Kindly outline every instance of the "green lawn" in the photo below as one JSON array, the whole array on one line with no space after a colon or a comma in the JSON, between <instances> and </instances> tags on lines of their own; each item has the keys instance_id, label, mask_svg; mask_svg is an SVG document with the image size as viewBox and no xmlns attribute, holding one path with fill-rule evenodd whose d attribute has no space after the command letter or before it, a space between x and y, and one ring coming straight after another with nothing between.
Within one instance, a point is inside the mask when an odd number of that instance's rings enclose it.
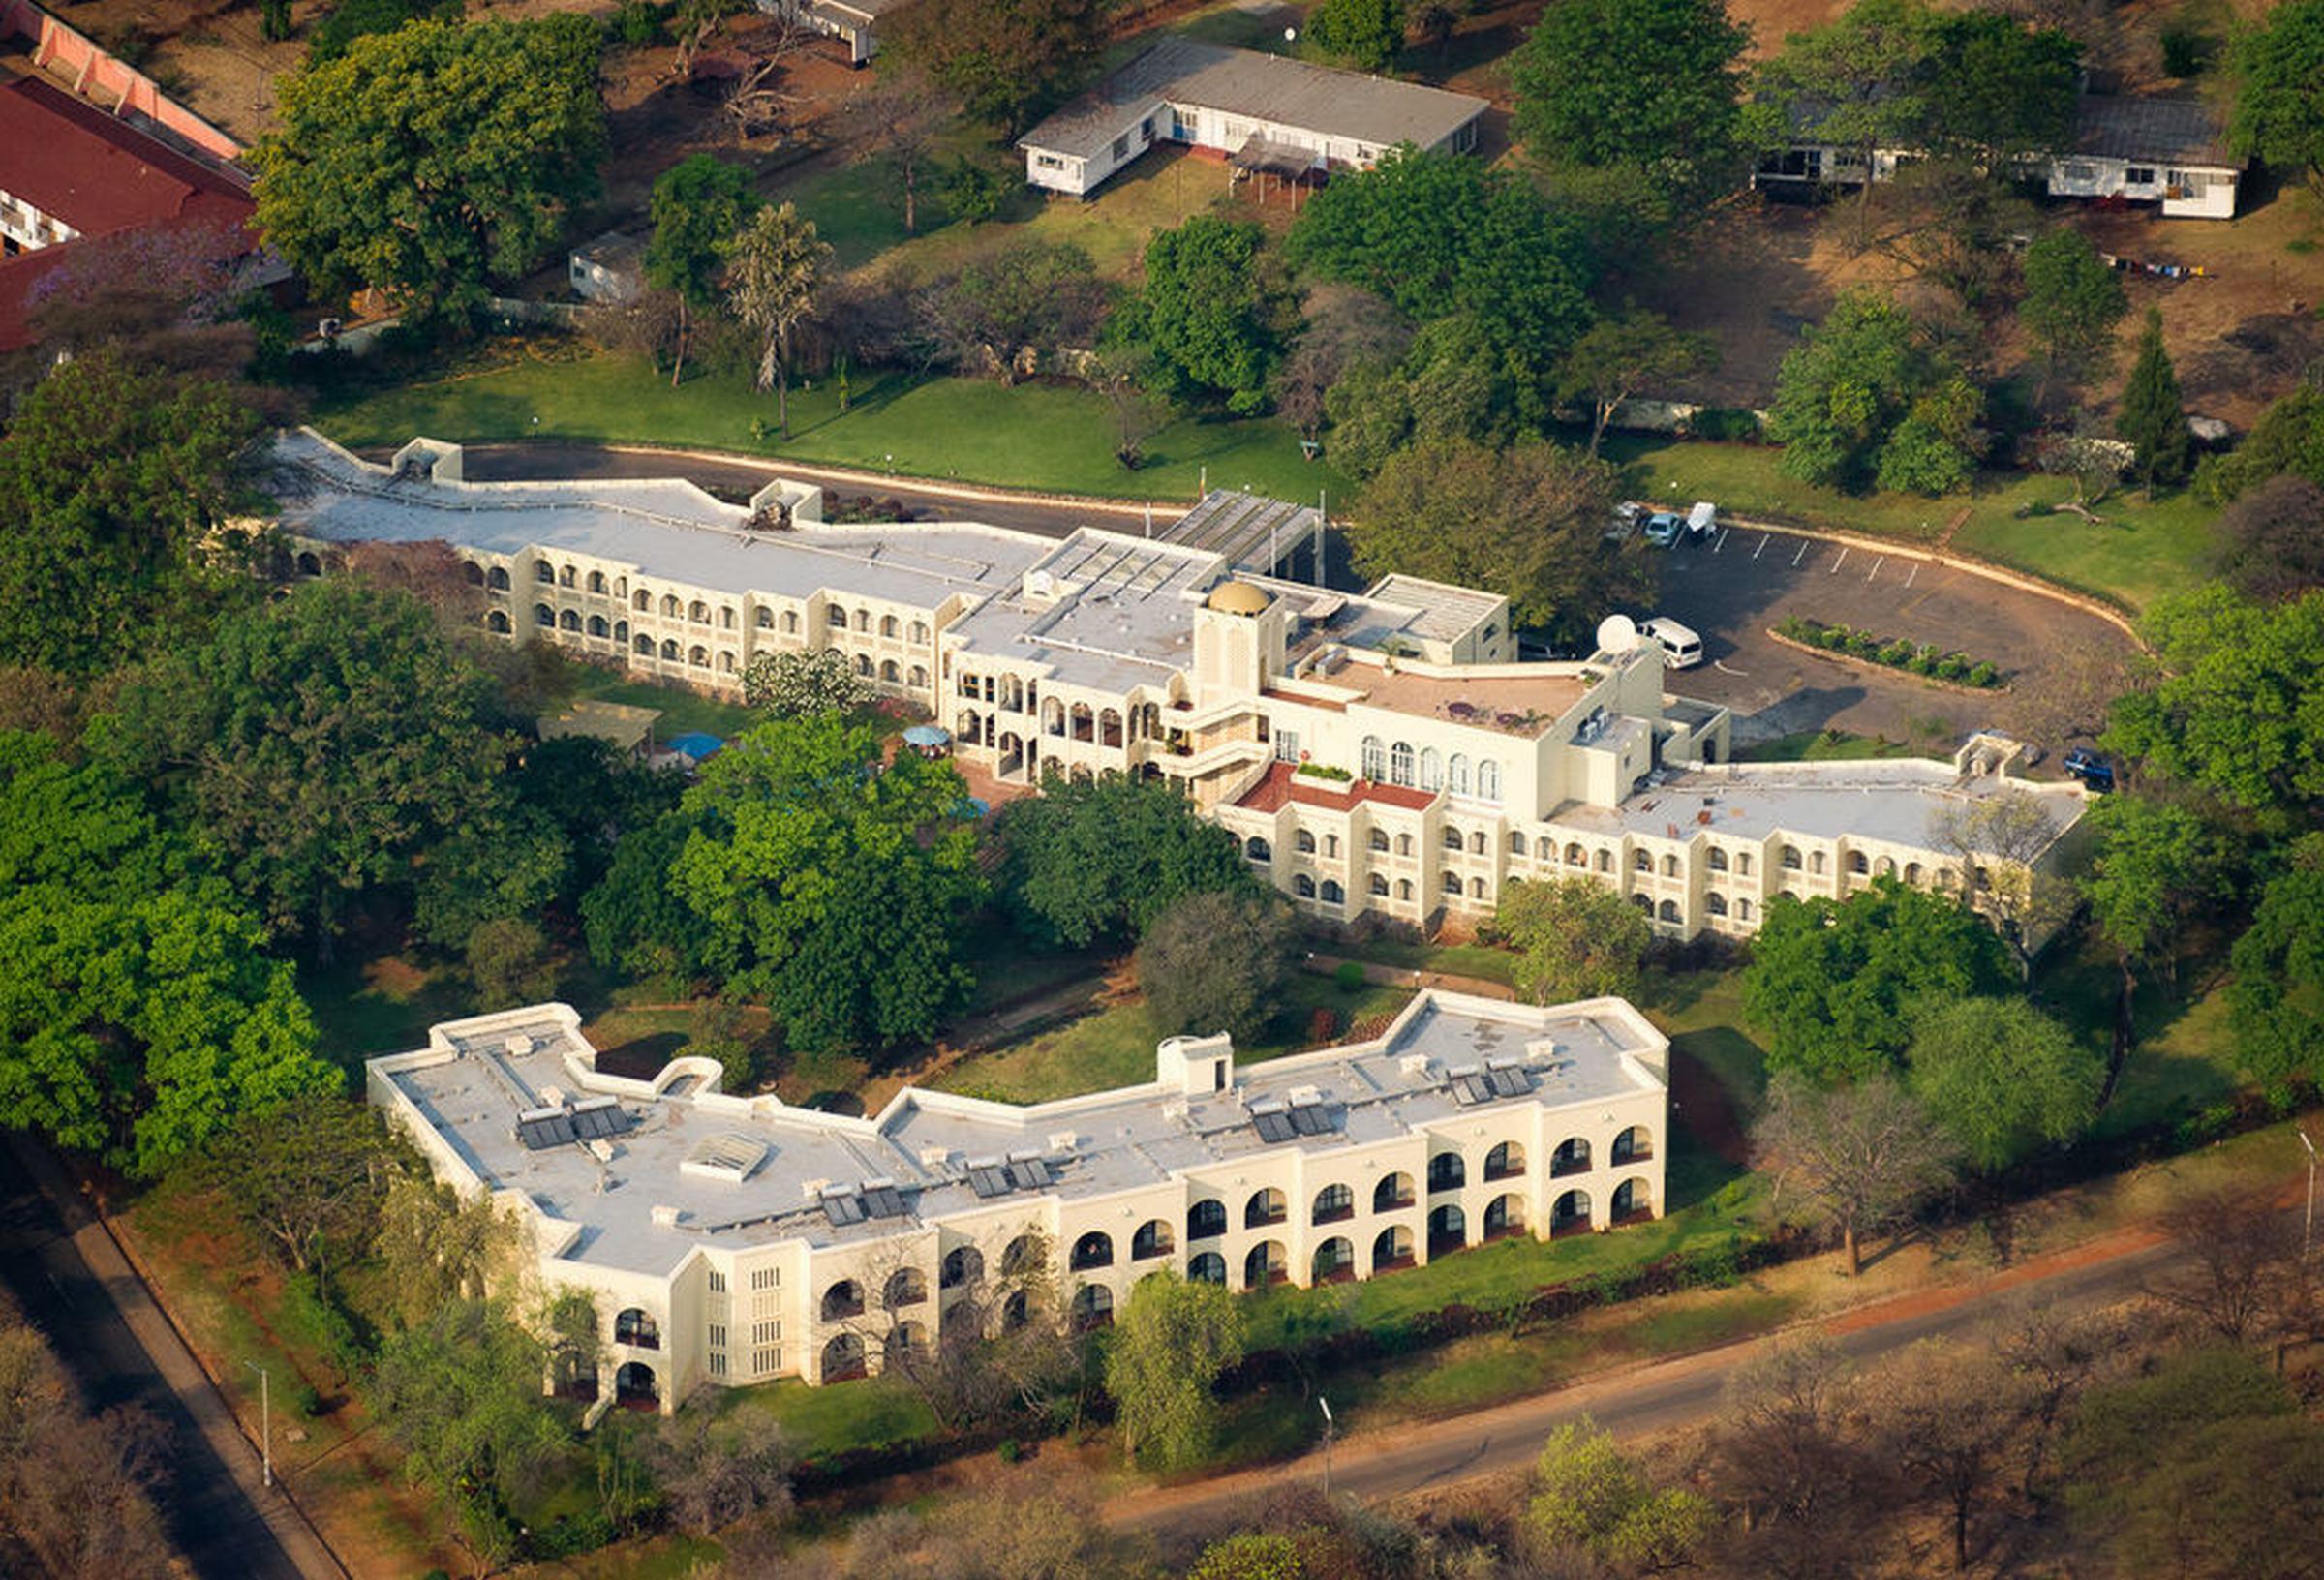
<instances>
[{"instance_id":1,"label":"green lawn","mask_svg":"<svg viewBox=\"0 0 2324 1580\"><path fill-rule=\"evenodd\" d=\"M813 1387L791 1379L748 1389L715 1389L716 1409L724 1413L749 1399L769 1406L791 1446L804 1458L912 1441L934 1435L936 1420L920 1397L900 1380L874 1375L839 1386Z\"/></svg>"},{"instance_id":2,"label":"green lawn","mask_svg":"<svg viewBox=\"0 0 2324 1580\"><path fill-rule=\"evenodd\" d=\"M706 732L723 739L731 739L761 721L752 711L741 705L706 697L671 684L626 678L618 671L594 665L567 661L553 689L554 703L543 712L555 713L566 702L585 699L657 709L662 715L654 726L655 740L661 743L689 732Z\"/></svg>"},{"instance_id":3,"label":"green lawn","mask_svg":"<svg viewBox=\"0 0 2324 1580\"><path fill-rule=\"evenodd\" d=\"M794 439L753 438L752 422L773 425L773 397L753 394L744 377L723 372L693 377L676 390L642 361L535 342L522 353L483 371L322 405L316 423L339 441L359 446L396 444L416 434L471 443L542 439L695 446L933 478L1170 503L1190 501L1203 483L1306 501L1322 490L1343 501L1348 485L1325 464L1304 462L1293 430L1274 421L1174 421L1146 442L1147 465L1134 473L1121 469L1113 456L1116 430L1111 406L1102 395L1078 387L890 376L860 381L850 410L842 414L829 380L793 393Z\"/></svg>"},{"instance_id":4,"label":"green lawn","mask_svg":"<svg viewBox=\"0 0 2324 1580\"><path fill-rule=\"evenodd\" d=\"M2150 502L2133 494L2118 496L2097 508L2102 527L2066 513L2020 518L2018 511L2032 505L2055 505L2072 498L2072 484L2064 478L2018 473L1984 473L1972 494L1937 499L1893 494L1845 495L1785 477L1776 469L1781 450L1771 446L1700 442L1628 434L1608 436L1605 453L1630 470L1630 487L1640 497L1680 502L1710 498L1733 514L1891 536L1924 544L1936 541L1965 509L1968 515L1951 541L1961 551L2121 603L2132 611L2185 585L2200 564L2213 513L2183 492Z\"/></svg>"},{"instance_id":5,"label":"green lawn","mask_svg":"<svg viewBox=\"0 0 2324 1580\"><path fill-rule=\"evenodd\" d=\"M1859 760L1911 755L1908 744L1834 730L1799 732L1735 748L1734 759L1740 762L1803 762Z\"/></svg>"},{"instance_id":6,"label":"green lawn","mask_svg":"<svg viewBox=\"0 0 2324 1580\"><path fill-rule=\"evenodd\" d=\"M321 1051L331 1060L357 1073L363 1058L423 1047L434 1023L474 1013L474 989L464 971L428 968L393 956L302 969L299 986L321 1033Z\"/></svg>"}]
</instances>

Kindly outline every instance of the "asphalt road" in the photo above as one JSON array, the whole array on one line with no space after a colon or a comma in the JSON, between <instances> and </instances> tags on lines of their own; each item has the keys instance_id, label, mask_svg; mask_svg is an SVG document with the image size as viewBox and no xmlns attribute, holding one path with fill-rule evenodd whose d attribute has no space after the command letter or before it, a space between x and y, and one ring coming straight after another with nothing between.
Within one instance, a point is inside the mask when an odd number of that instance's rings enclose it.
<instances>
[{"instance_id":1,"label":"asphalt road","mask_svg":"<svg viewBox=\"0 0 2324 1580\"><path fill-rule=\"evenodd\" d=\"M1802 731L1834 728L1928 744L1927 721L1943 718L1954 738L1979 727L2019 728L2017 697L2040 694L2081 650L2095 649L2128 662L2133 646L2119 628L2067 603L1996 583L1962 569L1755 529L1723 529L1702 544L1682 544L1666 553L1659 613L1673 617L1704 637L1705 663L1668 678L1671 690L1729 706L1734 714L1738 744ZM1989 697L1953 692L1868 664L1800 652L1769 639L1766 630L1789 614L1856 626L1989 659L2009 674L2009 690ZM2064 743L2046 742L2054 756Z\"/></svg>"},{"instance_id":2,"label":"asphalt road","mask_svg":"<svg viewBox=\"0 0 2324 1580\"><path fill-rule=\"evenodd\" d=\"M229 1467L220 1444L247 1461L254 1458L224 1417L224 1405L181 1347L168 1355L174 1337L87 1207L60 1184L61 1170L20 1137L0 1140L0 1280L64 1360L89 1410L140 1406L162 1424L169 1475L159 1501L172 1538L202 1580L321 1580L343 1573L283 1505L262 1511L244 1485L259 1481L255 1463Z\"/></svg>"},{"instance_id":3,"label":"asphalt road","mask_svg":"<svg viewBox=\"0 0 2324 1580\"><path fill-rule=\"evenodd\" d=\"M1756 1339L1428 1425L1379 1434L1338 1446L1329 1470L1333 1493L1378 1502L1528 1466L1555 1428L1586 1416L1619 1437L1646 1436L1704 1422L1716 1412L1727 1379L1763 1346ZM1823 1324L1845 1355L1861 1362L1886 1355L1925 1339L1970 1337L2013 1302L2049 1306L2097 1306L2129 1297L2184 1250L2166 1241L2056 1272L1964 1292L1938 1310L1909 1296L1896 1301L1896 1315L1883 1321L1879 1306ZM1186 1486L1157 1489L1116 1500L1101 1511L1111 1525L1197 1538L1248 1517L1263 1499L1278 1487L1326 1480L1325 1455L1320 1449L1284 1465Z\"/></svg>"}]
</instances>

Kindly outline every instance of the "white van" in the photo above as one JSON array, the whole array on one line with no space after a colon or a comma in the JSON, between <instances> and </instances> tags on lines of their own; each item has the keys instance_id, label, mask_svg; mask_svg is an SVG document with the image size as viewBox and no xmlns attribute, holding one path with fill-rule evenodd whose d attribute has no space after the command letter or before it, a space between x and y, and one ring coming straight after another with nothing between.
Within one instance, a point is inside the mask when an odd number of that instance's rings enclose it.
<instances>
[{"instance_id":1,"label":"white van","mask_svg":"<svg viewBox=\"0 0 2324 1580\"><path fill-rule=\"evenodd\" d=\"M1641 634L1658 644L1664 652L1667 668L1683 669L1697 665L1704 659L1700 637L1689 627L1666 617L1647 620L1639 627Z\"/></svg>"},{"instance_id":2,"label":"white van","mask_svg":"<svg viewBox=\"0 0 2324 1580\"><path fill-rule=\"evenodd\" d=\"M1692 505L1687 517L1687 528L1690 534L1697 538L1708 535L1718 526L1717 507L1714 501L1698 501Z\"/></svg>"}]
</instances>

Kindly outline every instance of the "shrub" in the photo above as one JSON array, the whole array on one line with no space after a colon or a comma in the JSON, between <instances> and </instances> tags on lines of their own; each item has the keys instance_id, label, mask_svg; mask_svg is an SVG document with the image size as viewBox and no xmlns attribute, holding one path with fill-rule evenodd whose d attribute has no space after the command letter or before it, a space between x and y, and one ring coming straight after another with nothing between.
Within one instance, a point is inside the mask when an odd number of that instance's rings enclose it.
<instances>
[{"instance_id":1,"label":"shrub","mask_svg":"<svg viewBox=\"0 0 2324 1580\"><path fill-rule=\"evenodd\" d=\"M1002 1441L997 1447L997 1456L1003 1464L1014 1465L1024 1457L1024 1449L1019 1441L1013 1437Z\"/></svg>"},{"instance_id":2,"label":"shrub","mask_svg":"<svg viewBox=\"0 0 2324 1580\"><path fill-rule=\"evenodd\" d=\"M1948 653L1937 665L1937 676L1944 681L1957 683L1965 680L1969 672L1968 661L1960 653Z\"/></svg>"},{"instance_id":3,"label":"shrub","mask_svg":"<svg viewBox=\"0 0 2324 1580\"><path fill-rule=\"evenodd\" d=\"M1747 408L1706 408L1697 412L1690 426L1696 438L1716 442L1735 442L1755 441L1762 436L1758 415Z\"/></svg>"},{"instance_id":4,"label":"shrub","mask_svg":"<svg viewBox=\"0 0 2324 1580\"><path fill-rule=\"evenodd\" d=\"M1333 974L1334 984L1340 991L1351 995L1361 990L1366 981L1364 969L1361 962L1353 960L1344 960L1335 967Z\"/></svg>"},{"instance_id":5,"label":"shrub","mask_svg":"<svg viewBox=\"0 0 2324 1580\"><path fill-rule=\"evenodd\" d=\"M1328 1045L1335 1038L1338 1024L1338 1013L1328 1006L1316 1008L1311 1015L1306 1038L1311 1044Z\"/></svg>"},{"instance_id":6,"label":"shrub","mask_svg":"<svg viewBox=\"0 0 2324 1580\"><path fill-rule=\"evenodd\" d=\"M2186 78L2199 75L2208 65L2213 53L2212 40L2205 33L2184 26L2171 26L2163 29L2159 40L2164 74L2174 78Z\"/></svg>"},{"instance_id":7,"label":"shrub","mask_svg":"<svg viewBox=\"0 0 2324 1580\"><path fill-rule=\"evenodd\" d=\"M623 0L609 18L609 31L618 43L632 46L646 46L657 42L662 32L663 22L661 11L649 0Z\"/></svg>"},{"instance_id":8,"label":"shrub","mask_svg":"<svg viewBox=\"0 0 2324 1580\"><path fill-rule=\"evenodd\" d=\"M1968 678L1971 684L1982 688L1991 688L1998 684L1999 674L1997 666L1989 661L1980 661L1972 667Z\"/></svg>"},{"instance_id":9,"label":"shrub","mask_svg":"<svg viewBox=\"0 0 2324 1580\"><path fill-rule=\"evenodd\" d=\"M1915 645L1900 637L1890 642L1880 651L1879 661L1887 667L1898 667L1908 662L1917 650Z\"/></svg>"},{"instance_id":10,"label":"shrub","mask_svg":"<svg viewBox=\"0 0 2324 1580\"><path fill-rule=\"evenodd\" d=\"M313 1385L301 1382L294 1391L290 1403L291 1411L302 1418L312 1419L320 1417L323 1413L322 1400Z\"/></svg>"},{"instance_id":11,"label":"shrub","mask_svg":"<svg viewBox=\"0 0 2324 1580\"><path fill-rule=\"evenodd\" d=\"M1866 659L1877 660L1881 651L1879 640L1868 631L1859 630L1850 633L1848 643L1849 650L1852 654Z\"/></svg>"}]
</instances>

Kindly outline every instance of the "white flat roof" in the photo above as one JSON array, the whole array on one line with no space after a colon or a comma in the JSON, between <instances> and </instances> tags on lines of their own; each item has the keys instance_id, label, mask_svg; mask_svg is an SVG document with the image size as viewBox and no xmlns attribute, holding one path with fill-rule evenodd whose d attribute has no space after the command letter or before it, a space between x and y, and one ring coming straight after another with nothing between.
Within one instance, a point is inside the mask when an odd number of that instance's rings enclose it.
<instances>
[{"instance_id":1,"label":"white flat roof","mask_svg":"<svg viewBox=\"0 0 2324 1580\"><path fill-rule=\"evenodd\" d=\"M1682 840L1702 833L1757 841L1782 832L1819 839L1857 838L1943 852L1949 845L1941 822L1948 814L2010 790L2033 794L2052 819L2054 841L2081 818L2087 799L2079 787L1960 774L1950 765L1924 758L1811 764L1727 765L1676 774L1608 808L1576 804L1561 806L1549 819L1557 825L1613 835L1626 833Z\"/></svg>"},{"instance_id":2,"label":"white flat roof","mask_svg":"<svg viewBox=\"0 0 2324 1580\"><path fill-rule=\"evenodd\" d=\"M691 1079L646 1083L599 1074L571 1011L556 1004L437 1026L427 1049L373 1060L371 1065L486 1189L520 1192L546 1217L574 1226L566 1259L664 1277L698 1246L750 1247L796 1240L824 1245L861 1242L987 1203L969 1180L970 1168L1013 1155L1036 1155L1052 1172L1047 1193L1086 1199L1168 1181L1177 1171L1295 1146L1317 1152L1371 1143L1487 1108L1526 1103L1558 1109L1663 1087L1663 1039L1628 1003L1612 998L1544 1009L1429 991L1418 995L1380 1040L1242 1066L1230 1091L1188 1096L1155 1082L1026 1108L905 1087L876 1117L859 1118L703 1092ZM580 1140L532 1147L518 1137L519 1115L610 1091L630 1121L604 1160ZM841 1225L822 1207L821 1188L891 1181L904 1215ZM1254 1128L1252 1107L1312 1099L1326 1122L1318 1132L1266 1141ZM1499 1060L1518 1073L1510 1092L1464 1104L1452 1085L1452 1072ZM766 1151L745 1175L723 1178L703 1165L710 1153L738 1156L755 1143Z\"/></svg>"}]
</instances>

